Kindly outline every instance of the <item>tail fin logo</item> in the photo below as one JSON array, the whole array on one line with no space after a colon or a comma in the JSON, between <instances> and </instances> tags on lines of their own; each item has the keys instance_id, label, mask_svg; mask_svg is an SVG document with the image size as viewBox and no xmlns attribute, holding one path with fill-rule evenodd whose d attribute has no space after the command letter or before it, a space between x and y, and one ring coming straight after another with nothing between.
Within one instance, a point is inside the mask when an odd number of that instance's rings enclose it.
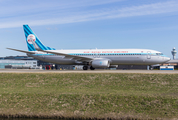
<instances>
[{"instance_id":1,"label":"tail fin logo","mask_svg":"<svg viewBox=\"0 0 178 120\"><path fill-rule=\"evenodd\" d=\"M27 40L29 44L33 44L32 41L36 42L34 41L36 41L36 37L32 34L30 34L29 36L28 34Z\"/></svg>"}]
</instances>

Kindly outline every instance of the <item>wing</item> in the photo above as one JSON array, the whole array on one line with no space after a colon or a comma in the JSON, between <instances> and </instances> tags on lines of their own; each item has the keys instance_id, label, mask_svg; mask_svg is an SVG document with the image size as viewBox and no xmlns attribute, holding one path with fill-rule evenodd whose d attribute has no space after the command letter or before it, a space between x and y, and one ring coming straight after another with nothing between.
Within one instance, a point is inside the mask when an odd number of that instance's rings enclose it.
<instances>
[{"instance_id":1,"label":"wing","mask_svg":"<svg viewBox=\"0 0 178 120\"><path fill-rule=\"evenodd\" d=\"M53 54L63 56L65 56L65 58L72 59L72 60L85 61L90 61L94 59L91 58L83 57L79 56L71 55L63 53L56 52L51 50L44 50L40 49L40 48L36 43L36 42L32 40L33 45L36 50L39 51Z\"/></svg>"},{"instance_id":2,"label":"wing","mask_svg":"<svg viewBox=\"0 0 178 120\"><path fill-rule=\"evenodd\" d=\"M27 51L15 49L11 48L7 48L7 49L16 51L23 52L29 54L35 54L35 52L31 51Z\"/></svg>"},{"instance_id":3,"label":"wing","mask_svg":"<svg viewBox=\"0 0 178 120\"><path fill-rule=\"evenodd\" d=\"M83 57L79 56L71 55L63 53L61 53L49 50L42 50L42 52L50 53L53 54L58 55L65 56L65 58L76 60L81 61L90 61L94 59L92 58Z\"/></svg>"},{"instance_id":4,"label":"wing","mask_svg":"<svg viewBox=\"0 0 178 120\"><path fill-rule=\"evenodd\" d=\"M80 56L70 55L63 53L61 53L49 50L37 50L39 51L47 53L55 54L56 55L65 56L65 58L72 59L72 60L85 61L90 61L94 59L92 58L82 57ZM35 54L35 52L33 51L27 51L10 48L6 48L8 49L16 51L23 52L29 54Z\"/></svg>"}]
</instances>

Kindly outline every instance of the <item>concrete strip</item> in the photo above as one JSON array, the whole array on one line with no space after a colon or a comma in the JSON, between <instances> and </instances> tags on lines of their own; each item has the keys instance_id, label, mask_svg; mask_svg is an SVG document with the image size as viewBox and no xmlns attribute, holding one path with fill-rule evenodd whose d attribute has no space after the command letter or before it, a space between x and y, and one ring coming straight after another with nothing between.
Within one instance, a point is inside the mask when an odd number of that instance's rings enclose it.
<instances>
[{"instance_id":1,"label":"concrete strip","mask_svg":"<svg viewBox=\"0 0 178 120\"><path fill-rule=\"evenodd\" d=\"M153 73L160 74L178 74L178 71L176 70L161 70L163 71L159 70L93 70L95 71L91 70L85 70L87 71L81 70L42 70L26 69L0 69L0 73L145 73L149 74Z\"/></svg>"}]
</instances>

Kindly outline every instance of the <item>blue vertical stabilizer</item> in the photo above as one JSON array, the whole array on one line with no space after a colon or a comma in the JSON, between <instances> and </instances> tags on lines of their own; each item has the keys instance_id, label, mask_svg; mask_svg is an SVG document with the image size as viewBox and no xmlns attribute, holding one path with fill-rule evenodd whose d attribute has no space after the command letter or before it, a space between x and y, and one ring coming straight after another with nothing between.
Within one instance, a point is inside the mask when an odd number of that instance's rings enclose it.
<instances>
[{"instance_id":1,"label":"blue vertical stabilizer","mask_svg":"<svg viewBox=\"0 0 178 120\"><path fill-rule=\"evenodd\" d=\"M51 48L44 45L35 34L28 25L23 25L23 27L25 35L27 46L29 51L36 51L35 47L33 45L32 40L35 41L35 42L39 47L41 50L56 50L53 48Z\"/></svg>"}]
</instances>

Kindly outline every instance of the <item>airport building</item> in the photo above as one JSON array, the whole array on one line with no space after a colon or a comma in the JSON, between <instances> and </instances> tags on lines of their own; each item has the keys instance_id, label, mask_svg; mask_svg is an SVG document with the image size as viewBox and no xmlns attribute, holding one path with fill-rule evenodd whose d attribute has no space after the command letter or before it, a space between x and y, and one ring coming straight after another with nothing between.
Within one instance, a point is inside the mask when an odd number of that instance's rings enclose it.
<instances>
[{"instance_id":1,"label":"airport building","mask_svg":"<svg viewBox=\"0 0 178 120\"><path fill-rule=\"evenodd\" d=\"M37 60L34 59L30 57L26 56L8 56L6 57L0 57L0 69L6 69L4 68L11 69L40 69L40 68L37 64Z\"/></svg>"},{"instance_id":2,"label":"airport building","mask_svg":"<svg viewBox=\"0 0 178 120\"><path fill-rule=\"evenodd\" d=\"M0 60L0 69L6 69L4 68L15 69L39 69L39 67L37 65L37 60L27 60L29 61L25 60Z\"/></svg>"},{"instance_id":3,"label":"airport building","mask_svg":"<svg viewBox=\"0 0 178 120\"><path fill-rule=\"evenodd\" d=\"M177 70L178 70L178 59L173 59L175 60L171 60L163 64L160 65L167 66L174 66L174 69Z\"/></svg>"},{"instance_id":4,"label":"airport building","mask_svg":"<svg viewBox=\"0 0 178 120\"><path fill-rule=\"evenodd\" d=\"M9 56L5 57L0 57L0 69L6 69L4 68L9 69L54 69L65 70L70 69L70 70L74 69L75 66L71 65L59 65L47 62L41 61L42 60L37 60L31 57L25 56Z\"/></svg>"},{"instance_id":5,"label":"airport building","mask_svg":"<svg viewBox=\"0 0 178 120\"><path fill-rule=\"evenodd\" d=\"M177 50L176 52L175 46L171 52L173 56L173 60L177 59L176 58L176 56Z\"/></svg>"}]
</instances>

